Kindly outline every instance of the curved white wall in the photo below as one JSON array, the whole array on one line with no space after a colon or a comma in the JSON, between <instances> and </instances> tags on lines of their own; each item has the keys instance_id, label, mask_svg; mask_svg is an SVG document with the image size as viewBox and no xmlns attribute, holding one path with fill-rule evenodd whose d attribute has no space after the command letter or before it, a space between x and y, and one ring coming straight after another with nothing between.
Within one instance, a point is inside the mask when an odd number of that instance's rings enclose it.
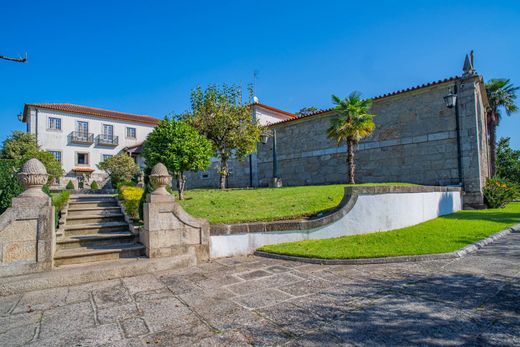
<instances>
[{"instance_id":1,"label":"curved white wall","mask_svg":"<svg viewBox=\"0 0 520 347\"><path fill-rule=\"evenodd\" d=\"M327 225L314 229L307 230L287 231L236 233L225 235L214 235L210 237L210 256L213 258L251 254L258 248L265 245L312 239L321 239L397 229L418 224L434 218L461 210L462 206L461 191L445 191L443 192L393 193L359 195L352 209L341 218Z\"/></svg>"}]
</instances>

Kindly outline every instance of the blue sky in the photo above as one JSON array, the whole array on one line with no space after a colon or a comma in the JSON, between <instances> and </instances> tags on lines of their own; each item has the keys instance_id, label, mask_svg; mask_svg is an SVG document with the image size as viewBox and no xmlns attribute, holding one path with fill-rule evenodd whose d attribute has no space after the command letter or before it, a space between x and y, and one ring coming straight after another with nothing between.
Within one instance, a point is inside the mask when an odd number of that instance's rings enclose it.
<instances>
[{"instance_id":1,"label":"blue sky","mask_svg":"<svg viewBox=\"0 0 520 347\"><path fill-rule=\"evenodd\" d=\"M194 86L225 82L246 85L253 80L253 71L258 70L256 93L262 102L292 112L306 106L329 107L331 94L344 96L356 89L368 97L460 74L464 55L474 49L476 70L486 78L507 77L520 86L520 23L520 2L510 1L237 1L14 1L0 0L0 55L16 55L28 52L29 62L23 65L0 60L0 142L14 130L25 128L16 118L27 102L66 102L162 117L171 112L182 112L189 108L189 92ZM499 136L510 136L514 147L520 149L520 113L504 118L499 130Z\"/></svg>"}]
</instances>

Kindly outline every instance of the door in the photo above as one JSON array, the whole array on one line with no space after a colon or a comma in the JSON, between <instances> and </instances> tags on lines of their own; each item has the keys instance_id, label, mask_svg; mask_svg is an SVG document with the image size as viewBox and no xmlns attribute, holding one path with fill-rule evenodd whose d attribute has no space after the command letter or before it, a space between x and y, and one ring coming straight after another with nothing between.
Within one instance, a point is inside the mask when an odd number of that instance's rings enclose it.
<instances>
[{"instance_id":1,"label":"door","mask_svg":"<svg viewBox=\"0 0 520 347\"><path fill-rule=\"evenodd\" d=\"M78 121L77 120L77 125L76 123L77 128L76 130L78 134L78 138L82 139L85 141L89 140L88 139L88 122Z\"/></svg>"},{"instance_id":2,"label":"door","mask_svg":"<svg viewBox=\"0 0 520 347\"><path fill-rule=\"evenodd\" d=\"M113 140L113 125L111 125L103 124L102 135L103 140L106 142L112 142Z\"/></svg>"}]
</instances>

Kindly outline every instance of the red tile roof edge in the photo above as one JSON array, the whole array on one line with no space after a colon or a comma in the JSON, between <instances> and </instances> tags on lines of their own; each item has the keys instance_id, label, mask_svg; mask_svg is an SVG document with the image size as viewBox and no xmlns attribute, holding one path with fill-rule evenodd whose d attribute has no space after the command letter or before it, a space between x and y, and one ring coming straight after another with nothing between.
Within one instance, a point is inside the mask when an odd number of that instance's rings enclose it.
<instances>
[{"instance_id":1,"label":"red tile roof edge","mask_svg":"<svg viewBox=\"0 0 520 347\"><path fill-rule=\"evenodd\" d=\"M412 91L445 83L449 82L454 81L460 78L460 76L454 76L448 78L411 87L388 93L373 97L372 100L378 100L389 97L405 93ZM285 123L304 118L320 115L332 111L336 108L329 108L327 109L320 110L310 114L293 119L283 120L279 122L272 124L275 125Z\"/></svg>"},{"instance_id":2,"label":"red tile roof edge","mask_svg":"<svg viewBox=\"0 0 520 347\"><path fill-rule=\"evenodd\" d=\"M145 115L140 115L109 110L79 105L64 103L39 103L35 104L24 104L23 121L27 120L27 114L30 107L40 108L54 110L79 114L95 116L105 118L123 120L152 125L157 125L160 121L160 119Z\"/></svg>"},{"instance_id":3,"label":"red tile roof edge","mask_svg":"<svg viewBox=\"0 0 520 347\"><path fill-rule=\"evenodd\" d=\"M265 109L270 110L274 112L277 112L290 117L293 119L297 119L298 117L298 116L292 113L267 105L260 103L253 103L255 104L251 104L251 106L258 106Z\"/></svg>"}]
</instances>

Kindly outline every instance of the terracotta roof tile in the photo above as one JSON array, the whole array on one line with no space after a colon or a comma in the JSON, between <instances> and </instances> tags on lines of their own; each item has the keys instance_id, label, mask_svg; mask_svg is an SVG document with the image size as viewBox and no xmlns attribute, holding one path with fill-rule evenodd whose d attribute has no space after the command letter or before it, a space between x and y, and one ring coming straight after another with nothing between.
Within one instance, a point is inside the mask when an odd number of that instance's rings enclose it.
<instances>
[{"instance_id":1,"label":"terracotta roof tile","mask_svg":"<svg viewBox=\"0 0 520 347\"><path fill-rule=\"evenodd\" d=\"M74 167L73 166L72 171L77 172L92 172L96 170L94 168L86 167Z\"/></svg>"},{"instance_id":2,"label":"terracotta roof tile","mask_svg":"<svg viewBox=\"0 0 520 347\"><path fill-rule=\"evenodd\" d=\"M30 107L41 108L66 112L95 116L104 118L115 119L147 124L151 125L155 125L159 123L160 119L154 117L143 115L139 115L108 110L84 106L65 103L40 103L36 104L25 104L23 116L23 121L25 121Z\"/></svg>"}]
</instances>

